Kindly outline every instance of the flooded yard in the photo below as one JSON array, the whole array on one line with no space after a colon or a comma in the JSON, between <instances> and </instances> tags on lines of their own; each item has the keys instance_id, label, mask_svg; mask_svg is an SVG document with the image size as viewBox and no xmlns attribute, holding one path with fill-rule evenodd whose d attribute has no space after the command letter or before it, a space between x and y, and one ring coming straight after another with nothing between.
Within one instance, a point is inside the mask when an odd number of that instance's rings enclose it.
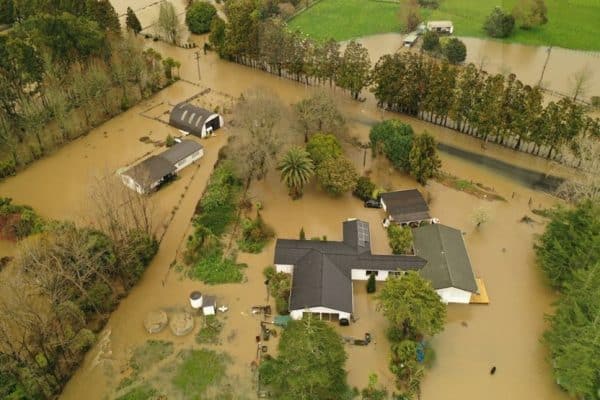
<instances>
[{"instance_id":1,"label":"flooded yard","mask_svg":"<svg viewBox=\"0 0 600 400\"><path fill-rule=\"evenodd\" d=\"M444 223L462 230L476 274L485 281L491 301L489 306L450 306L446 330L433 340L438 359L423 383L423 400L462 398L477 399L567 399L555 384L539 338L544 328L544 313L549 312L554 298L534 263L532 246L534 235L542 230L542 223L526 224L518 222L529 210L529 199L535 207L550 207L556 200L490 168L451 154L442 153L443 169L462 178L484 183L506 198L509 202L488 202L435 183L425 188L431 200L432 214ZM177 256L190 229L189 223L227 134L226 128L215 137L201 142L205 147L205 155L196 167L185 169L178 180L152 196L156 205L156 225L165 232L159 252L138 284L114 312L99 339L61 395L62 399L101 399L114 397L114 390L124 376L132 350L151 338L173 341L177 349L196 346L192 334L177 339L168 331L152 336L144 330L142 322L147 312L158 309L174 310L188 307L188 295L193 289L217 296L218 303L228 305L223 334L224 344L216 348L229 354L233 360L227 372L241 394L253 396L253 383L250 365L256 355L255 336L259 330L259 319L250 313L251 306L266 302L266 292L262 270L273 262L274 241L258 255L240 254L237 261L247 263L246 283L208 286L185 278L170 265ZM215 54L202 55L198 66L194 60L194 51L153 43L163 54L181 60L181 78L194 83L179 82L29 167L16 176L0 183L0 194L32 206L45 217L90 222L91 211L86 200L92 178L128 165L146 154L160 151L156 146L139 141L142 135L159 142L176 130L143 115L158 116L171 106L207 88L236 97L244 90L258 86L269 87L289 105L310 94L315 89L248 68L219 60ZM299 202L290 200L276 173L272 171L266 179L252 184L249 196L264 205L262 216L280 238L297 238L302 227L308 237L326 235L329 240L341 240L340 222L348 218L360 218L370 222L373 253L390 253L379 210L365 209L360 201L348 195L335 199L326 195L312 184ZM418 133L427 128L440 142L544 173L563 174L564 170L549 162L490 144L482 151L479 140L405 117L377 111L372 100L356 104L339 90L334 92L347 119L350 135L366 142L370 126L383 118L396 117L412 124ZM358 337L370 331L375 341L367 347L347 346L349 383L360 388L366 386L369 373L376 372L382 382L391 387L393 378L388 369L389 346L384 336L385 320L375 309L376 303L360 282L355 285L355 302L358 321L350 327L335 327L343 335ZM350 157L361 171L370 171L373 179L381 186L392 189L415 188L415 181L390 170L386 163L373 161L368 151L348 146ZM477 231L470 216L478 206L487 209L492 219ZM14 247L1 243L0 255L8 254ZM205 100L215 105L219 100L210 94ZM493 364L497 367L497 374L491 377L488 371ZM385 52L393 47L386 35ZM276 342L270 342L268 351L273 354ZM206 38L194 37L200 46Z\"/></svg>"}]
</instances>

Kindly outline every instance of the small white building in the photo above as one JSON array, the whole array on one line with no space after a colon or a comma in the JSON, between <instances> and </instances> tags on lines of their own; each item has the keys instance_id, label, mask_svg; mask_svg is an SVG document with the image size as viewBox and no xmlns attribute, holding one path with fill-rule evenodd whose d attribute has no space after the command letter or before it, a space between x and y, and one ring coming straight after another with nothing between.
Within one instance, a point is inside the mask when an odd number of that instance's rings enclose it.
<instances>
[{"instance_id":1,"label":"small white building","mask_svg":"<svg viewBox=\"0 0 600 400\"><path fill-rule=\"evenodd\" d=\"M416 31L413 31L405 36L403 40L403 43L404 47L412 47L417 40L419 35L420 34Z\"/></svg>"},{"instance_id":2,"label":"small white building","mask_svg":"<svg viewBox=\"0 0 600 400\"><path fill-rule=\"evenodd\" d=\"M169 124L180 130L183 135L191 134L203 138L214 134L215 131L219 129L224 125L224 121L221 115L188 103L178 103L173 109L170 114L169 120Z\"/></svg>"},{"instance_id":3,"label":"small white building","mask_svg":"<svg viewBox=\"0 0 600 400\"><path fill-rule=\"evenodd\" d=\"M453 25L452 21L430 21L428 22L427 23L427 30L432 31L443 34L452 34L453 32Z\"/></svg>"},{"instance_id":4,"label":"small white building","mask_svg":"<svg viewBox=\"0 0 600 400\"><path fill-rule=\"evenodd\" d=\"M193 309L197 310L201 310L204 316L215 315L216 313L216 297L212 296L203 296L201 292L197 291L193 291L189 297L190 304Z\"/></svg>"},{"instance_id":5,"label":"small white building","mask_svg":"<svg viewBox=\"0 0 600 400\"><path fill-rule=\"evenodd\" d=\"M120 173L122 181L125 185L141 194L145 194L158 189L163 183L172 178L181 170L201 158L204 154L203 146L196 142L189 140L184 140L174 145L162 153L148 158L128 169Z\"/></svg>"}]
</instances>

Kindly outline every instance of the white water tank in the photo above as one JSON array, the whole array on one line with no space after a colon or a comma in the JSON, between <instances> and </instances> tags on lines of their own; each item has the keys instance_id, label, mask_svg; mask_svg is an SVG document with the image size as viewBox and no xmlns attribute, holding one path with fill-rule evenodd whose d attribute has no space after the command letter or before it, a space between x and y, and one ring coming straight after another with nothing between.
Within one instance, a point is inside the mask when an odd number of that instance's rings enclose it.
<instances>
[{"instance_id":1,"label":"white water tank","mask_svg":"<svg viewBox=\"0 0 600 400\"><path fill-rule=\"evenodd\" d=\"M200 291L194 291L190 294L189 299L192 308L197 309L198 309L202 308L203 302L203 297Z\"/></svg>"}]
</instances>

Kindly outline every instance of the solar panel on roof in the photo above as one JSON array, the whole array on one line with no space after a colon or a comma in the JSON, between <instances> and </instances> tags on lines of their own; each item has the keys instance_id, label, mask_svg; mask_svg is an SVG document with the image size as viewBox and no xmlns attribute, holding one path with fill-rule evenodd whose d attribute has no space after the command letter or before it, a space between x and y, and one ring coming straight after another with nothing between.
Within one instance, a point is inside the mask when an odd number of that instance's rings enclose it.
<instances>
[{"instance_id":1,"label":"solar panel on roof","mask_svg":"<svg viewBox=\"0 0 600 400\"><path fill-rule=\"evenodd\" d=\"M363 246L367 243L369 243L370 237L368 224L362 221L359 221L357 225L358 231L358 239L359 245Z\"/></svg>"}]
</instances>

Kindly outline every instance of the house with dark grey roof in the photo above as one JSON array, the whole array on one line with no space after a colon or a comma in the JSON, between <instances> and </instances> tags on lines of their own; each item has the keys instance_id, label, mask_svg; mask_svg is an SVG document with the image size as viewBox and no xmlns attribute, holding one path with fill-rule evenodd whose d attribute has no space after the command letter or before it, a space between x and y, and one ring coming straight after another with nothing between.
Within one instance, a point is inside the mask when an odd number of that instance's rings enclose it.
<instances>
[{"instance_id":1,"label":"house with dark grey roof","mask_svg":"<svg viewBox=\"0 0 600 400\"><path fill-rule=\"evenodd\" d=\"M189 140L183 140L168 149L159 155L154 155L144 160L130 168L120 173L121 179L125 185L141 194L148 193L159 188L163 183L172 178L181 170L201 158L204 154L203 146L196 142Z\"/></svg>"},{"instance_id":2,"label":"house with dark grey roof","mask_svg":"<svg viewBox=\"0 0 600 400\"><path fill-rule=\"evenodd\" d=\"M431 222L434 220L430 215L428 205L420 192L416 189L405 190L385 193L381 194L381 205L388 215L384 223L387 227L388 222L394 222L401 225L418 225L422 222Z\"/></svg>"},{"instance_id":3,"label":"house with dark grey roof","mask_svg":"<svg viewBox=\"0 0 600 400\"><path fill-rule=\"evenodd\" d=\"M224 125L223 117L218 114L191 104L183 102L176 105L170 113L169 124L180 130L185 135L191 134L203 138L212 135L212 133Z\"/></svg>"},{"instance_id":4,"label":"house with dark grey roof","mask_svg":"<svg viewBox=\"0 0 600 400\"><path fill-rule=\"evenodd\" d=\"M295 319L300 319L305 311L330 317L349 320L353 310L353 301L352 280L367 280L372 273L378 281L386 280L390 274L400 274L409 270L419 271L427 262L419 256L401 255L375 255L371 253L369 223L351 218L343 223L343 241L323 241L278 239L276 244L274 262L277 271L292 274L292 284L289 302L290 316Z\"/></svg>"},{"instance_id":5,"label":"house with dark grey roof","mask_svg":"<svg viewBox=\"0 0 600 400\"><path fill-rule=\"evenodd\" d=\"M175 166L177 172L178 172L200 158L204 155L204 150L202 145L192 140L184 140L172 146L159 156L167 160Z\"/></svg>"},{"instance_id":6,"label":"house with dark grey roof","mask_svg":"<svg viewBox=\"0 0 600 400\"><path fill-rule=\"evenodd\" d=\"M441 224L431 224L412 229L415 254L427 260L427 264L420 271L421 276L431 281L434 288L445 303L470 303L471 295L478 293L478 288L461 231Z\"/></svg>"}]
</instances>

